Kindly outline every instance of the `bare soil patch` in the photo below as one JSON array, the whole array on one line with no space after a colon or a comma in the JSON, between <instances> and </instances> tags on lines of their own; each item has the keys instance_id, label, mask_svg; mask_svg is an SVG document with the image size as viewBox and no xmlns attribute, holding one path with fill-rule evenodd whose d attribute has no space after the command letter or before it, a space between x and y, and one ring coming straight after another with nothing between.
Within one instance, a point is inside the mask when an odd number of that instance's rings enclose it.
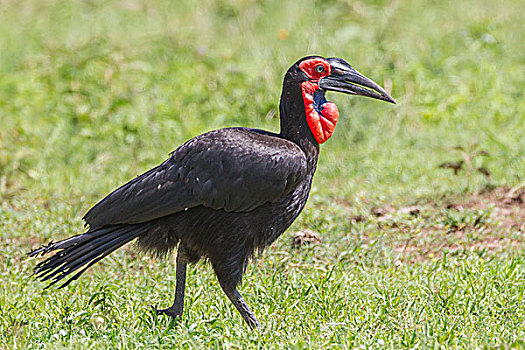
<instances>
[{"instance_id":1,"label":"bare soil patch","mask_svg":"<svg viewBox=\"0 0 525 350\"><path fill-rule=\"evenodd\" d=\"M371 227L367 230L370 234L368 239L374 239L374 231L383 236L398 254L399 263L441 258L443 254L460 255L471 252L477 252L480 256L504 252L510 249L515 250L521 248L525 242L525 184L513 188L503 187L483 190L478 193L437 204L417 205L398 208L387 207L383 208L372 208L368 217L361 215L352 218L352 223L360 223L364 221L374 223L375 229Z\"/></svg>"}]
</instances>

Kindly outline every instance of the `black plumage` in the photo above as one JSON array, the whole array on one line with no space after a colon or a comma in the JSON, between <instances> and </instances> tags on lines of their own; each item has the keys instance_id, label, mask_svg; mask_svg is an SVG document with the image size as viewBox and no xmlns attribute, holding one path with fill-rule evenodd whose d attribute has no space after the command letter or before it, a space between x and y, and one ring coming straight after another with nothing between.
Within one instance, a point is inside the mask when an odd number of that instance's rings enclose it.
<instances>
[{"instance_id":1,"label":"black plumage","mask_svg":"<svg viewBox=\"0 0 525 350\"><path fill-rule=\"evenodd\" d=\"M261 130L245 128L229 128L212 131L191 139L175 150L165 162L130 181L107 196L86 213L84 219L89 228L87 232L32 251L29 255L35 256L58 250L56 254L35 266L35 273L38 278L53 284L70 277L62 287L77 278L88 268L121 246L135 239L140 249L156 255L164 255L178 247L176 295L174 304L170 308L158 311L173 317L182 316L187 263L193 263L204 257L211 263L222 288L250 326L259 326L258 321L236 289L250 258L270 244L289 227L305 206L309 193L318 158L320 137L330 136L338 117L337 109L324 99L325 91L331 90L368 96L392 102L392 98L375 83L361 75L342 59L311 56L300 60L290 68L285 76L280 106L281 132L277 134ZM316 104L309 107L308 93L316 94ZM327 127L322 121L323 116L329 118L333 125Z\"/></svg>"}]
</instances>

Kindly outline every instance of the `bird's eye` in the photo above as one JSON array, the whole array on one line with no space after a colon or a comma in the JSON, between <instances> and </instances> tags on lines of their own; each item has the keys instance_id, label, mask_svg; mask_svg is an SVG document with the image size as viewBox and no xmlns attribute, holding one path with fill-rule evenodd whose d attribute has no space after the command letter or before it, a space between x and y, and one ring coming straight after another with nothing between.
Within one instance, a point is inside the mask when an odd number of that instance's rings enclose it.
<instances>
[{"instance_id":1,"label":"bird's eye","mask_svg":"<svg viewBox=\"0 0 525 350\"><path fill-rule=\"evenodd\" d=\"M323 65L319 65L315 67L315 71L318 73L322 73L324 70L325 69Z\"/></svg>"}]
</instances>

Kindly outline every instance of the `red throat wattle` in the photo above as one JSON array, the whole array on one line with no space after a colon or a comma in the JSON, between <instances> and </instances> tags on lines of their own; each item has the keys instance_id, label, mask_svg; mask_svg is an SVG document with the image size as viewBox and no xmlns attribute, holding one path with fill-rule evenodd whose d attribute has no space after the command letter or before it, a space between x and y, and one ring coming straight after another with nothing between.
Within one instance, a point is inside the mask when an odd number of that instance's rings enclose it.
<instances>
[{"instance_id":1,"label":"red throat wattle","mask_svg":"<svg viewBox=\"0 0 525 350\"><path fill-rule=\"evenodd\" d=\"M314 105L314 94L319 88L316 82L306 81L300 84L304 103L307 122L315 138L319 144L326 142L332 135L335 129L336 124L338 120L339 114L337 106L331 102L325 102L316 109Z\"/></svg>"}]
</instances>

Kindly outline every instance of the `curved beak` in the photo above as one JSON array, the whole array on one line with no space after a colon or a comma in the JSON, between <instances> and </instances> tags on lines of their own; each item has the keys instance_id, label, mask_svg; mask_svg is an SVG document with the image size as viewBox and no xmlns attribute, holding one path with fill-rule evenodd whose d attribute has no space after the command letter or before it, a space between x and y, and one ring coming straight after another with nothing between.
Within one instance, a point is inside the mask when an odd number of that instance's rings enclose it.
<instances>
[{"instance_id":1,"label":"curved beak","mask_svg":"<svg viewBox=\"0 0 525 350\"><path fill-rule=\"evenodd\" d=\"M331 74L319 81L319 87L324 90L340 92L349 94L365 96L381 100L395 104L395 101L383 88L373 81L360 73L344 60L340 58L328 58L327 60L331 66Z\"/></svg>"}]
</instances>

